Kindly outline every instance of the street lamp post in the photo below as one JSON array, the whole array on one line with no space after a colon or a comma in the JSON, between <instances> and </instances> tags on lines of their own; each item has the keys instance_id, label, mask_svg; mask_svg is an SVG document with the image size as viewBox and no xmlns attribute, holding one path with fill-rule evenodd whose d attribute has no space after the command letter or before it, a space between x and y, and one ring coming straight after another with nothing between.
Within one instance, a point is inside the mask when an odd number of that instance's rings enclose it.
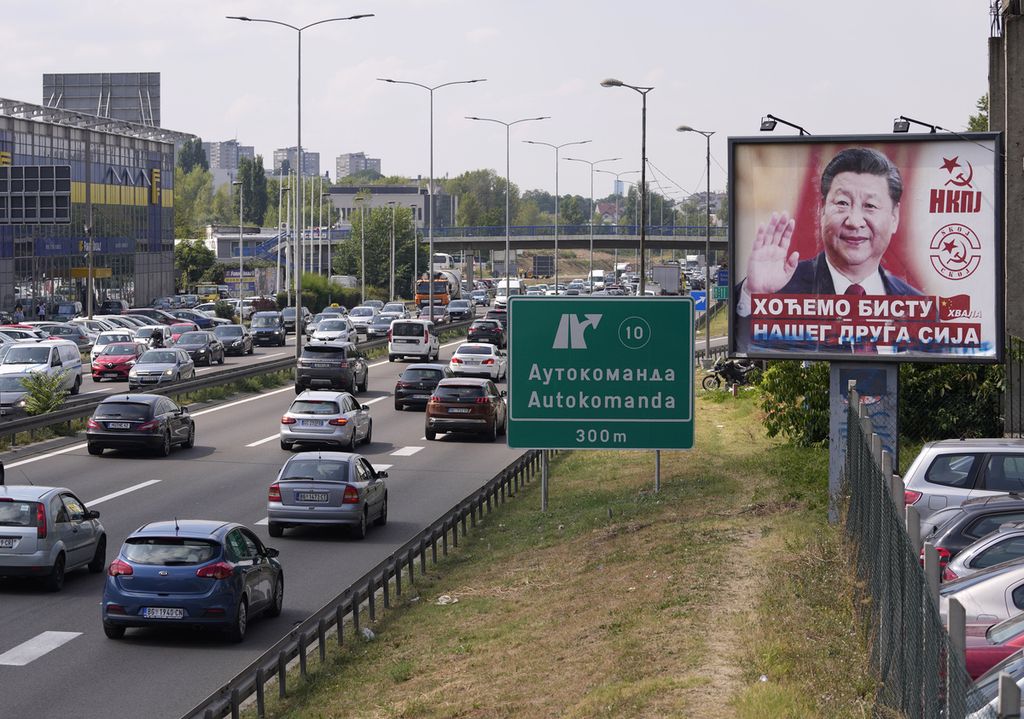
<instances>
[{"instance_id":1,"label":"street lamp post","mask_svg":"<svg viewBox=\"0 0 1024 719\"><path fill-rule=\"evenodd\" d=\"M555 294L557 297L558 291L558 253L559 231L559 205L560 201L559 188L559 152L561 148L568 146L586 144L592 141L588 140L568 142L557 145L545 142L538 141L524 140L525 143L546 146L555 149L555 210L554 233L554 284Z\"/></svg>"},{"instance_id":2,"label":"street lamp post","mask_svg":"<svg viewBox=\"0 0 1024 719\"><path fill-rule=\"evenodd\" d=\"M510 295L509 269L510 255L510 179L509 175L510 159L510 128L514 125L526 122L550 119L550 116L523 118L509 122L496 119L471 116L467 116L466 119L493 122L505 126L506 132L506 235L504 265L506 281L506 296Z\"/></svg>"},{"instance_id":3,"label":"street lamp post","mask_svg":"<svg viewBox=\"0 0 1024 719\"><path fill-rule=\"evenodd\" d=\"M710 140L714 132L698 130L687 125L681 125L676 130L680 132L693 132L703 135L706 141L706 217L705 272L705 360L710 359L710 324L711 292L710 269L711 250L710 239Z\"/></svg>"},{"instance_id":4,"label":"street lamp post","mask_svg":"<svg viewBox=\"0 0 1024 719\"><path fill-rule=\"evenodd\" d=\"M361 249L360 271L361 281L361 295L360 304L365 303L366 299L366 285L365 281L366 277L365 254L365 220L364 205L366 200L366 196L356 195L353 199L358 204L360 211L360 227Z\"/></svg>"},{"instance_id":5,"label":"street lamp post","mask_svg":"<svg viewBox=\"0 0 1024 719\"><path fill-rule=\"evenodd\" d=\"M588 282L590 294L593 294L594 270L593 266L594 238L593 226L594 210L594 188L593 184L594 176L594 169L597 164L619 160L620 158L608 158L596 161L590 161L578 158L568 158L567 156L566 161L575 161L584 163L590 166L590 206L589 229L590 240L589 259L589 277Z\"/></svg>"},{"instance_id":6,"label":"street lamp post","mask_svg":"<svg viewBox=\"0 0 1024 719\"><path fill-rule=\"evenodd\" d=\"M645 290L645 274L646 270L645 251L646 239L644 211L646 200L646 97L653 87L634 86L616 79L604 79L600 84L604 87L625 87L635 90L642 96L641 149L640 211L639 261L640 269L639 296L644 296Z\"/></svg>"},{"instance_id":7,"label":"street lamp post","mask_svg":"<svg viewBox=\"0 0 1024 719\"><path fill-rule=\"evenodd\" d=\"M395 300L395 218L397 201L388 201L386 204L391 207L392 211L391 242L391 258L389 278L389 297L392 302Z\"/></svg>"},{"instance_id":8,"label":"street lamp post","mask_svg":"<svg viewBox=\"0 0 1024 719\"><path fill-rule=\"evenodd\" d=\"M281 252L283 236L287 237L290 221L290 193L288 200L287 214L281 214L284 207L284 195L291 192L291 187L284 187L282 182L279 195L279 206L278 210L279 222L279 230L277 246L277 259L275 281L275 295L280 293ZM284 218L289 217L289 219Z\"/></svg>"},{"instance_id":9,"label":"street lamp post","mask_svg":"<svg viewBox=\"0 0 1024 719\"><path fill-rule=\"evenodd\" d=\"M295 31L297 35L297 129L296 162L299 181L297 188L296 206L298 220L296 230L296 242L301 246L302 228L301 214L302 202L302 170L301 115L302 103L301 86L302 32L315 26L332 22L348 20L356 20L375 16L372 14L358 14L353 16L330 18L317 21L300 27L276 20L257 18L252 18L245 16L226 16L230 19L248 22L260 22L283 26ZM296 336L295 355L297 359L301 356L302 334L298 329L301 323L301 266L297 265L295 301L296 323ZM302 254L295 251L296 256Z\"/></svg>"},{"instance_id":10,"label":"street lamp post","mask_svg":"<svg viewBox=\"0 0 1024 719\"><path fill-rule=\"evenodd\" d=\"M239 201L240 208L239 211L239 258L238 311L239 321L241 324L242 318L242 305L243 297L242 290L243 268L243 214L244 202L243 183L240 181L233 181L232 184L238 187Z\"/></svg>"},{"instance_id":11,"label":"street lamp post","mask_svg":"<svg viewBox=\"0 0 1024 719\"><path fill-rule=\"evenodd\" d=\"M326 250L327 263L328 267L327 278L331 273L331 248L330 235L331 213L330 208L331 204L329 201L327 210L328 218L328 224L327 239L325 243L322 238L323 231L322 218L323 203L324 199L330 199L330 193L322 192L320 196L321 204L320 202L321 215L319 219L321 227L320 231L321 235L321 247L319 251L320 255L320 266L321 274L323 274L323 252Z\"/></svg>"},{"instance_id":12,"label":"street lamp post","mask_svg":"<svg viewBox=\"0 0 1024 719\"><path fill-rule=\"evenodd\" d=\"M430 175L428 189L429 206L428 217L428 249L429 255L428 268L428 303L431 321L434 319L433 308L433 232L434 214L433 191L434 187L433 152L433 95L435 90L452 85L469 84L486 81L486 79L475 79L463 81L452 81L433 86L428 86L421 83L384 78L378 78L379 81L395 84L402 84L415 86L427 90L430 96L429 135L429 171ZM414 281L414 293L418 276Z\"/></svg>"}]
</instances>

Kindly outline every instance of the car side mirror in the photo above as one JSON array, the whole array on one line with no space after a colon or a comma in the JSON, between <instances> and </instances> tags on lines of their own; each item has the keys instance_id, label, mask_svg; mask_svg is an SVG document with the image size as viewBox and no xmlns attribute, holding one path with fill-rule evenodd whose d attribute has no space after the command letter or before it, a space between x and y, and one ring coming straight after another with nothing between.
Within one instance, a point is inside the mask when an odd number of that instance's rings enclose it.
<instances>
[{"instance_id":1,"label":"car side mirror","mask_svg":"<svg viewBox=\"0 0 1024 719\"><path fill-rule=\"evenodd\" d=\"M370 408L369 404L363 404L362 406L361 404L361 409L369 411L370 409Z\"/></svg>"},{"instance_id":2,"label":"car side mirror","mask_svg":"<svg viewBox=\"0 0 1024 719\"><path fill-rule=\"evenodd\" d=\"M387 471L380 471L376 473L377 480L378 479L385 479L389 477L389 475Z\"/></svg>"},{"instance_id":3,"label":"car side mirror","mask_svg":"<svg viewBox=\"0 0 1024 719\"><path fill-rule=\"evenodd\" d=\"M87 510L84 515L84 520L89 520L98 519L100 516L100 512L96 510Z\"/></svg>"},{"instance_id":4,"label":"car side mirror","mask_svg":"<svg viewBox=\"0 0 1024 719\"><path fill-rule=\"evenodd\" d=\"M507 397L507 391L505 390L501 390L500 392L500 396L503 397Z\"/></svg>"},{"instance_id":5,"label":"car side mirror","mask_svg":"<svg viewBox=\"0 0 1024 719\"><path fill-rule=\"evenodd\" d=\"M277 558L280 554L279 549L267 547L265 550L265 556L269 558Z\"/></svg>"},{"instance_id":6,"label":"car side mirror","mask_svg":"<svg viewBox=\"0 0 1024 719\"><path fill-rule=\"evenodd\" d=\"M183 405L179 408L183 414L188 414L189 412L189 408L187 405Z\"/></svg>"}]
</instances>

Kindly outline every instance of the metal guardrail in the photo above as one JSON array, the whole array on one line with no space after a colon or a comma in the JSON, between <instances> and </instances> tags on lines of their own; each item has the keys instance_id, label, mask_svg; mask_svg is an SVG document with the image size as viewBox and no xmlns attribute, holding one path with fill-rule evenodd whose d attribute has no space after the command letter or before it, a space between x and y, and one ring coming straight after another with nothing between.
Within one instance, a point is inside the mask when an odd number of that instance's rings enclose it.
<instances>
[{"instance_id":1,"label":"metal guardrail","mask_svg":"<svg viewBox=\"0 0 1024 719\"><path fill-rule=\"evenodd\" d=\"M350 620L352 632L358 635L363 613L373 623L376 619L378 597L384 610L391 608L392 588L397 599L403 592L403 569L407 572L407 584L414 584L416 563L421 574L426 573L428 549L432 564L437 564L439 542L443 556L448 556L449 546L458 547L460 535L464 538L472 527L495 507L513 496L541 471L541 450L530 450L502 470L482 487L475 491L332 599L225 684L185 714L183 719L215 719L229 714L237 718L242 704L255 694L258 716L265 716L266 703L265 684L276 677L279 697L287 697L287 668L290 661L298 656L300 676L307 675L307 656L315 643L321 662L326 658L328 630L335 628L338 646L344 645L346 617Z\"/></svg>"},{"instance_id":2,"label":"metal guardrail","mask_svg":"<svg viewBox=\"0 0 1024 719\"><path fill-rule=\"evenodd\" d=\"M205 376L186 381L147 387L145 393L176 396L264 374L294 368L295 361L293 357L289 357L220 370ZM69 398L63 408L53 412L11 420L0 424L0 437L13 437L17 433L46 428L90 416L101 401L111 394L123 394L116 391L97 396ZM357 344L360 350L364 350L385 347L387 342L384 338ZM439 333L470 326L471 320L437 327Z\"/></svg>"}]
</instances>

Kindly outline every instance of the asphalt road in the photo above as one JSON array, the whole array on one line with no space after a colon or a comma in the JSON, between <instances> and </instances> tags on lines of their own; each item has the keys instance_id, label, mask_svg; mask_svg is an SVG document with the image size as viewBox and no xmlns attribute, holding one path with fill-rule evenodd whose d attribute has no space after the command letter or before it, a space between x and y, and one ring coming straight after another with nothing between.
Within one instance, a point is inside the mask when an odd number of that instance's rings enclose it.
<instances>
[{"instance_id":1,"label":"asphalt road","mask_svg":"<svg viewBox=\"0 0 1024 719\"><path fill-rule=\"evenodd\" d=\"M470 438L445 436L434 442L424 441L422 412L395 412L390 395L402 363L372 363L369 389L359 400L371 403L375 442L359 449L378 467L388 467L389 521L385 528L372 528L364 542L353 541L340 531L293 530L271 541L263 524L267 488L288 455L277 441L278 420L294 396L291 386L195 413L197 428L196 446L189 450L176 449L169 458L110 452L101 457L88 456L83 444L32 457L6 458L8 483L58 484L73 489L89 507L99 509L109 540L108 563L128 533L148 521L173 518L205 518L240 522L252 527L268 545L280 549L286 580L284 611L280 618L255 620L243 644L231 645L212 634L131 629L123 641L108 640L102 632L99 606L105 575L92 575L82 570L69 575L62 593L49 594L27 581L0 582L0 717L73 716L77 719L131 717L176 718L207 696L308 616L519 455L520 451ZM25 665L4 664L13 657Z\"/></svg>"}]
</instances>

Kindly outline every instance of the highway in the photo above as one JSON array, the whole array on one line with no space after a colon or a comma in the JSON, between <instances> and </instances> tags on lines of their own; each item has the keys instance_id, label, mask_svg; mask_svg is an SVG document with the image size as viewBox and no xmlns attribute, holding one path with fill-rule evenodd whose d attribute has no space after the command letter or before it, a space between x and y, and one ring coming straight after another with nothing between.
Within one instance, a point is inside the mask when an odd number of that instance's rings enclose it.
<instances>
[{"instance_id":1,"label":"highway","mask_svg":"<svg viewBox=\"0 0 1024 719\"><path fill-rule=\"evenodd\" d=\"M278 420L295 395L291 386L194 412L197 426L196 446L189 450L176 449L169 458L110 452L101 457L88 456L83 443L34 456L4 456L8 483L57 484L71 488L91 508L99 509L108 537L108 564L127 534L148 521L178 517L237 521L253 528L268 545L280 549L286 582L284 612L280 618L254 620L242 645L226 644L219 636L190 632L130 630L123 641L107 640L102 631L99 606L105 576L79 571L68 576L63 592L51 595L27 580L0 582L0 684L4 689L0 718L40 715L40 700L45 697L45 716L75 715L76 719L130 717L178 718L281 638L290 629L518 456L521 452L472 438L444 436L434 442L424 441L422 412L395 412L390 396L403 363L371 362L369 390L358 398L371 406L374 443L360 448L376 467L389 471L389 522L385 528L374 527L362 543L349 539L343 531L291 529L283 538L270 540L264 523L267 488L289 454L278 448ZM444 346L441 358L446 360L456 343ZM101 667L105 681L96 681Z\"/></svg>"}]
</instances>

